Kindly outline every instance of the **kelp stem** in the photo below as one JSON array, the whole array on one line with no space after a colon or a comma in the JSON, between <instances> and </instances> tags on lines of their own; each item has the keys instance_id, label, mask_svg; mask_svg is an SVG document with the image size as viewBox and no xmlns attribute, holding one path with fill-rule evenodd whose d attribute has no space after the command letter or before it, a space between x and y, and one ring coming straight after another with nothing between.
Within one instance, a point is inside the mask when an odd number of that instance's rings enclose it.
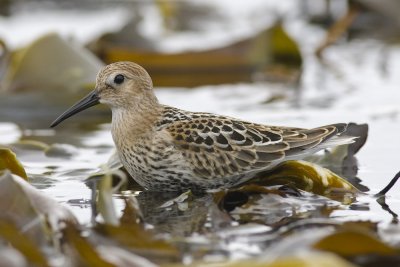
<instances>
[{"instance_id":1,"label":"kelp stem","mask_svg":"<svg viewBox=\"0 0 400 267\"><path fill-rule=\"evenodd\" d=\"M375 195L377 197L385 195L396 183L400 177L400 170L392 179L387 186L380 191L380 192Z\"/></svg>"}]
</instances>

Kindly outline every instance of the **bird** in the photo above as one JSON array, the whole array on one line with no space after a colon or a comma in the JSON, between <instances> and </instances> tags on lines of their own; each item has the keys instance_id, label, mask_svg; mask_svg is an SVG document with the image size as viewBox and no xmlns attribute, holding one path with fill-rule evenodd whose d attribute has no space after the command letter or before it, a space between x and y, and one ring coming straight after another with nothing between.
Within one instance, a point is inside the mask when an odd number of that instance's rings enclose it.
<instances>
[{"instance_id":1,"label":"bird","mask_svg":"<svg viewBox=\"0 0 400 267\"><path fill-rule=\"evenodd\" d=\"M235 118L210 113L185 111L171 106L160 104L154 92L152 79L144 68L134 62L122 61L104 66L97 75L95 89L85 97L60 115L50 126L54 127L75 114L100 103L108 105L112 110L111 131L118 155L122 164L135 181L147 190L159 192L178 191L202 191L226 189L240 185L261 173L269 171L285 161L302 159L323 149L353 142L354 137L345 135L347 123L338 123L309 129L293 127L263 125Z\"/></svg>"}]
</instances>

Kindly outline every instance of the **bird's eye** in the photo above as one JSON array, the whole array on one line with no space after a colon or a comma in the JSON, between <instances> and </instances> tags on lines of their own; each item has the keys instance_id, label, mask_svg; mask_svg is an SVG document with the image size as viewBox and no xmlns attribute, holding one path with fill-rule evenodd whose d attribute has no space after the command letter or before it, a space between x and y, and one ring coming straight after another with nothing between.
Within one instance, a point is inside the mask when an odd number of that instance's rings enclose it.
<instances>
[{"instance_id":1,"label":"bird's eye","mask_svg":"<svg viewBox=\"0 0 400 267\"><path fill-rule=\"evenodd\" d=\"M119 74L115 76L114 81L115 84L122 84L125 78L122 74Z\"/></svg>"}]
</instances>

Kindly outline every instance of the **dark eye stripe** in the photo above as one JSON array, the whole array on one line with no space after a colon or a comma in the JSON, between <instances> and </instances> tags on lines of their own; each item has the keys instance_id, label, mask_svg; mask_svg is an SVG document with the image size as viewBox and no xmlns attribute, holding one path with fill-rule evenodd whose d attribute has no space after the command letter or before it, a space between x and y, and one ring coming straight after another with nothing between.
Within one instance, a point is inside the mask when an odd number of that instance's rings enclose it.
<instances>
[{"instance_id":1,"label":"dark eye stripe","mask_svg":"<svg viewBox=\"0 0 400 267\"><path fill-rule=\"evenodd\" d=\"M122 84L125 78L122 74L119 74L115 76L114 81L115 84Z\"/></svg>"}]
</instances>

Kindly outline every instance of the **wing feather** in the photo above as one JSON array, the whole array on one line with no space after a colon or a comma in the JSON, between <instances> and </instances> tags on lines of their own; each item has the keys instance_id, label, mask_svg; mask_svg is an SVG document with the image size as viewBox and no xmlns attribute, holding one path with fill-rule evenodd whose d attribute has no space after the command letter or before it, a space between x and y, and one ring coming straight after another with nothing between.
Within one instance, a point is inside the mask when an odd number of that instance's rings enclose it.
<instances>
[{"instance_id":1,"label":"wing feather","mask_svg":"<svg viewBox=\"0 0 400 267\"><path fill-rule=\"evenodd\" d=\"M345 124L330 125L311 129L292 128L288 127L269 126L240 121L232 118L205 113L187 113L190 114L183 119L171 121L165 128L170 134L176 147L180 150L193 168L194 173L199 176L208 179L238 175L259 170L264 170L281 162L287 157L292 157L308 154L307 150L314 150L326 140L344 131Z\"/></svg>"}]
</instances>

